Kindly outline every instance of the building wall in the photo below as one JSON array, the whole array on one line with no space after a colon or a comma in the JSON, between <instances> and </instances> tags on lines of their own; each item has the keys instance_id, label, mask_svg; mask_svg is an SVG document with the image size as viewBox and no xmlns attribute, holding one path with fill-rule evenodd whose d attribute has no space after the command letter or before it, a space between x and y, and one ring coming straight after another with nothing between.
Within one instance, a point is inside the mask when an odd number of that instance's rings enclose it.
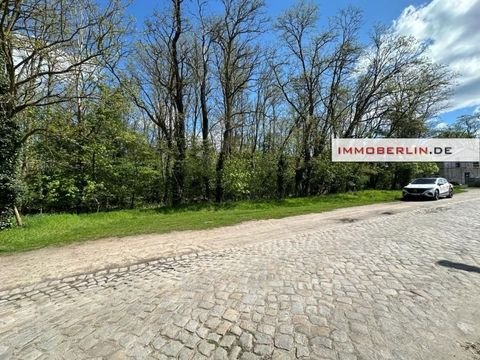
<instances>
[{"instance_id":1,"label":"building wall","mask_svg":"<svg viewBox=\"0 0 480 360\"><path fill-rule=\"evenodd\" d=\"M440 175L450 181L457 182L461 184L466 184L466 174L469 173L470 182L480 182L480 168L478 163L467 162L457 163L451 162L439 164L439 169Z\"/></svg>"}]
</instances>

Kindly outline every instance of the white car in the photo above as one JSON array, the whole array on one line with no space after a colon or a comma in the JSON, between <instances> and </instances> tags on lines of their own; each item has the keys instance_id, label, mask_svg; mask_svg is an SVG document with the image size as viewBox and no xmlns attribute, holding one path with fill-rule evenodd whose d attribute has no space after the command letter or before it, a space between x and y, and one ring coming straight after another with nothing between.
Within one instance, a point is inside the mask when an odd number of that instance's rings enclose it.
<instances>
[{"instance_id":1,"label":"white car","mask_svg":"<svg viewBox=\"0 0 480 360\"><path fill-rule=\"evenodd\" d=\"M449 183L446 179L438 177L436 178L419 178L414 180L403 188L403 199L423 197L432 199L437 200L441 197L446 197L450 198L453 197L453 185Z\"/></svg>"}]
</instances>

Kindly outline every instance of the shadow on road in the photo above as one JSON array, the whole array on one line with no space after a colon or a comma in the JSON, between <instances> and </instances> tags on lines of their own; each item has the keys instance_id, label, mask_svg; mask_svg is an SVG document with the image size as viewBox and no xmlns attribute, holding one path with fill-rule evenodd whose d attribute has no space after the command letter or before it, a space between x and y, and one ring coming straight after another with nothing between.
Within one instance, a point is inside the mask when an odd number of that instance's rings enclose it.
<instances>
[{"instance_id":1,"label":"shadow on road","mask_svg":"<svg viewBox=\"0 0 480 360\"><path fill-rule=\"evenodd\" d=\"M452 268L465 271L470 272L480 273L480 267L465 264L461 263L451 262L447 260L441 260L436 262L436 264L444 267Z\"/></svg>"}]
</instances>

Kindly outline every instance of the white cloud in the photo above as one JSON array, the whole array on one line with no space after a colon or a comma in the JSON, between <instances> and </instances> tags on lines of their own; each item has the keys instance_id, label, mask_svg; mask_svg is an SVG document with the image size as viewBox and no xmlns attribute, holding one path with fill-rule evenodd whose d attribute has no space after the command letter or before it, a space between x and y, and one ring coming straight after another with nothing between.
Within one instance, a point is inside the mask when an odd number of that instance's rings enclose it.
<instances>
[{"instance_id":1,"label":"white cloud","mask_svg":"<svg viewBox=\"0 0 480 360\"><path fill-rule=\"evenodd\" d=\"M449 124L440 120L436 118L432 118L432 119L427 120L427 125L430 129L437 130L443 130L447 128L448 128Z\"/></svg>"},{"instance_id":2,"label":"white cloud","mask_svg":"<svg viewBox=\"0 0 480 360\"><path fill-rule=\"evenodd\" d=\"M398 33L413 36L421 41L428 41L429 45L428 54L432 60L438 63L449 65L450 69L457 74L455 92L450 102L447 111L473 106L480 105L480 33L479 29L480 9L480 0L434 0L427 4L416 7L411 5L404 9L399 18L394 21L393 27Z\"/></svg>"},{"instance_id":3,"label":"white cloud","mask_svg":"<svg viewBox=\"0 0 480 360\"><path fill-rule=\"evenodd\" d=\"M437 124L436 124L434 128L436 130L443 130L448 128L448 124L445 122L441 122Z\"/></svg>"}]
</instances>

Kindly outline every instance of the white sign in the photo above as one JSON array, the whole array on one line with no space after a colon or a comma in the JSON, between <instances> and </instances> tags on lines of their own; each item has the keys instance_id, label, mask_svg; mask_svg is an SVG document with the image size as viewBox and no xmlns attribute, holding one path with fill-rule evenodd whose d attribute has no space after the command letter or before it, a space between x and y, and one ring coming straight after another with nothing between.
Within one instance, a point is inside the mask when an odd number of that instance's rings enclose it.
<instances>
[{"instance_id":1,"label":"white sign","mask_svg":"<svg viewBox=\"0 0 480 360\"><path fill-rule=\"evenodd\" d=\"M407 139L393 138L385 139L340 139L332 138L332 161L337 162L480 162L480 139L473 139L429 138Z\"/></svg>"}]
</instances>

